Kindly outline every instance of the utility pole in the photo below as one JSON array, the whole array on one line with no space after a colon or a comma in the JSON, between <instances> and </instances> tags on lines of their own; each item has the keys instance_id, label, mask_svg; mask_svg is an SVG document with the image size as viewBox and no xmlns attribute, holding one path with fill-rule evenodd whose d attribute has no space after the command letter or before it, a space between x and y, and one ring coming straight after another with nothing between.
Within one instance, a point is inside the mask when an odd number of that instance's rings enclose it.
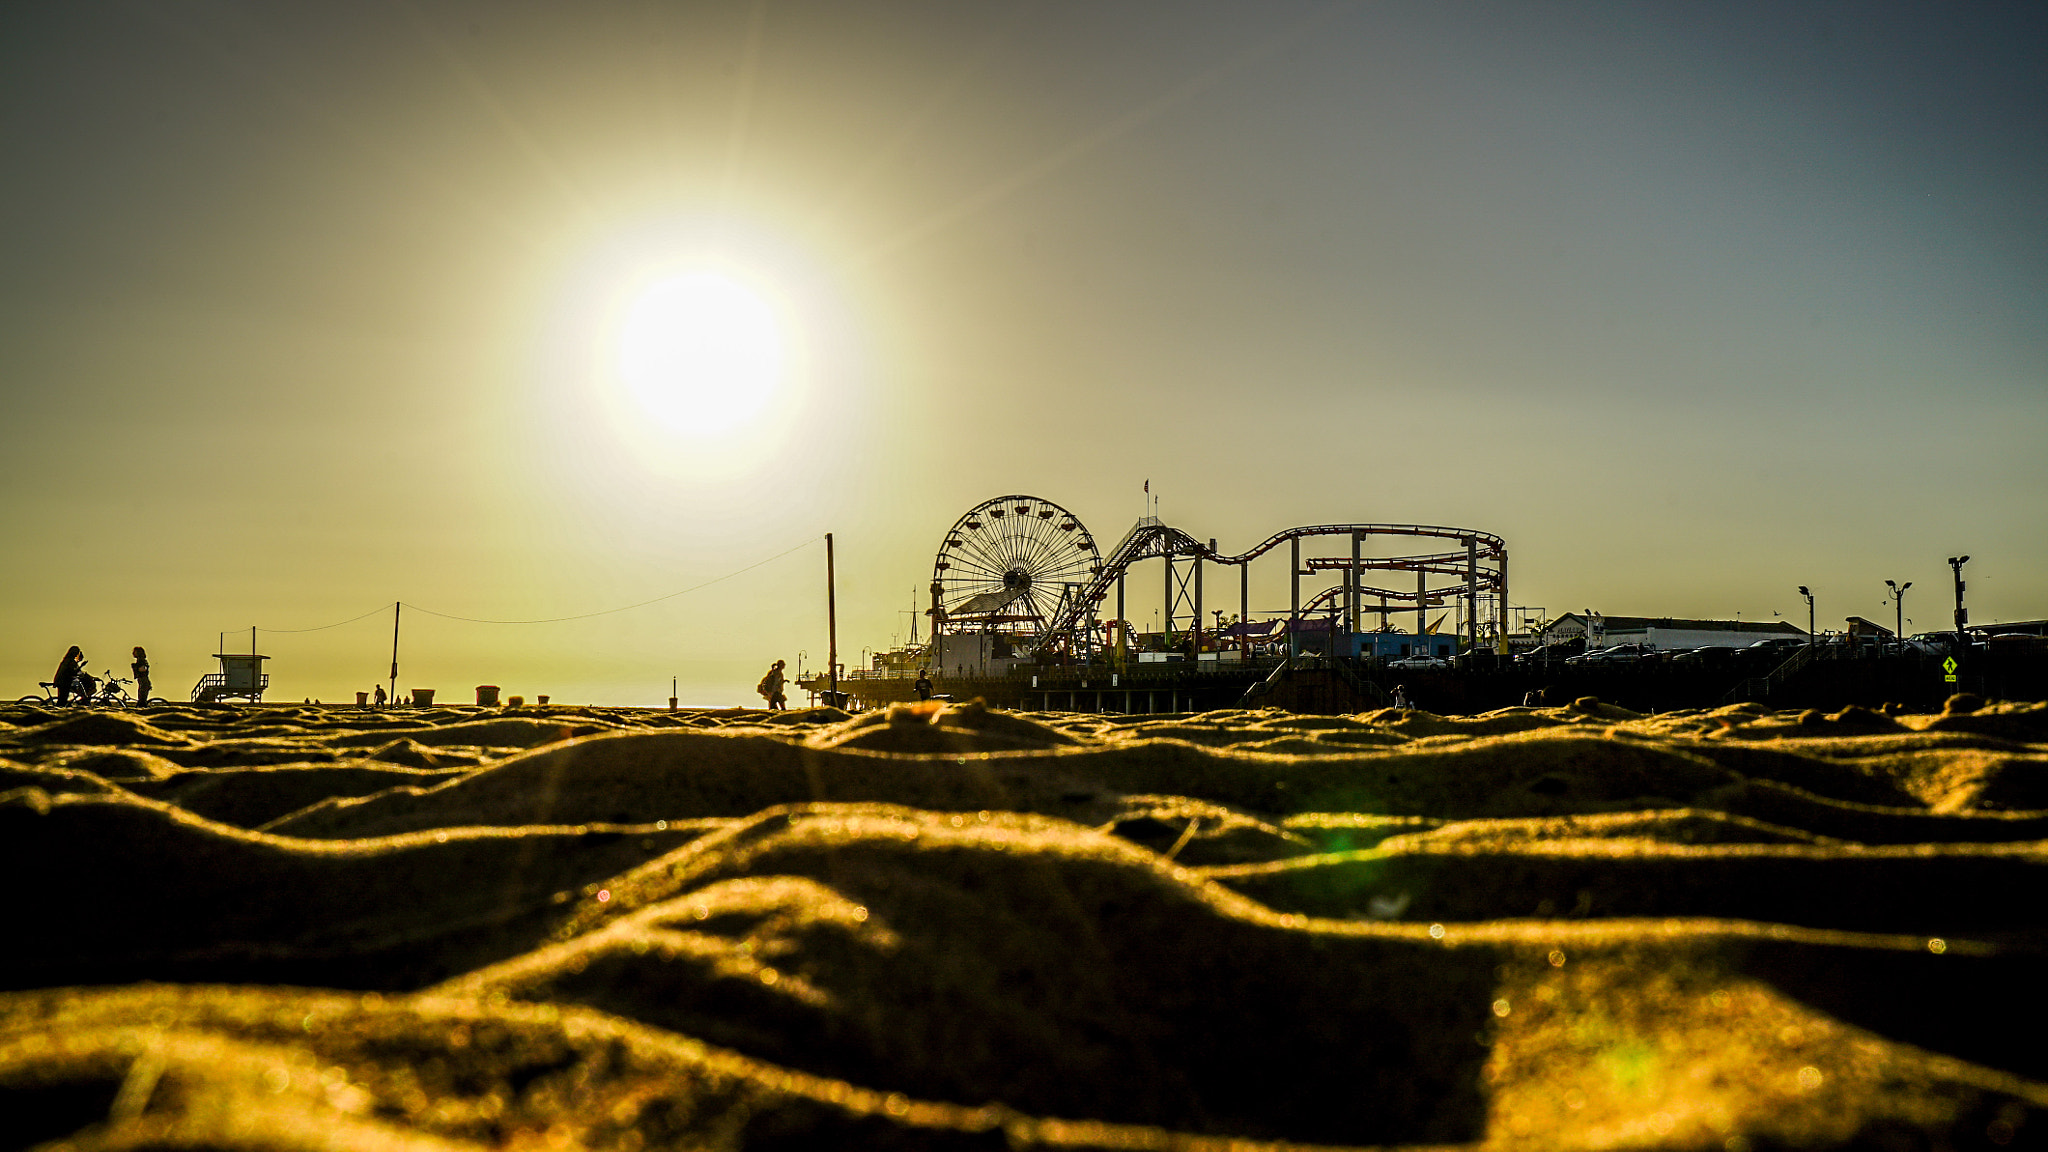
<instances>
[{"instance_id":1,"label":"utility pole","mask_svg":"<svg viewBox=\"0 0 2048 1152\"><path fill-rule=\"evenodd\" d=\"M1805 597L1809 607L1809 620L1808 643L1809 647L1815 643L1814 629L1815 625L1815 601L1807 586L1798 586L1798 593Z\"/></svg>"},{"instance_id":2,"label":"utility pole","mask_svg":"<svg viewBox=\"0 0 2048 1152\"><path fill-rule=\"evenodd\" d=\"M828 603L828 660L829 686L833 706L839 706L838 687L838 665L836 657L836 584L834 542L833 533L826 533L825 540L827 547Z\"/></svg>"},{"instance_id":3,"label":"utility pole","mask_svg":"<svg viewBox=\"0 0 2048 1152\"><path fill-rule=\"evenodd\" d=\"M390 668L390 695L388 703L392 706L397 705L396 688L396 678L398 674L399 628L402 602L394 601L394 623L392 653Z\"/></svg>"}]
</instances>

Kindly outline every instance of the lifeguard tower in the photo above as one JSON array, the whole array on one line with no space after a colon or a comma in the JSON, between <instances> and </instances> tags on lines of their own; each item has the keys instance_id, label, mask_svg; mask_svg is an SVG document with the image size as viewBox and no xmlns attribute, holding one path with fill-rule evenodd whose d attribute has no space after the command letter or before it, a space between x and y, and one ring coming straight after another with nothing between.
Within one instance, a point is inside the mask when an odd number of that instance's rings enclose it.
<instances>
[{"instance_id":1,"label":"lifeguard tower","mask_svg":"<svg viewBox=\"0 0 2048 1152\"><path fill-rule=\"evenodd\" d=\"M267 687L268 675L261 668L268 656L253 653L216 653L215 658L219 661L220 671L202 676L192 691L191 700L202 704L236 698L259 703L263 690Z\"/></svg>"}]
</instances>

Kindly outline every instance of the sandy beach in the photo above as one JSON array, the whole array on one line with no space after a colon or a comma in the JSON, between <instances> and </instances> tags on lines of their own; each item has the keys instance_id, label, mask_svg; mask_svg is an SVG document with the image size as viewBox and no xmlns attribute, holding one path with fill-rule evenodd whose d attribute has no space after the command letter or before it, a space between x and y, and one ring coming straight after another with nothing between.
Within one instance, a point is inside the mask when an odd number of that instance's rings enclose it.
<instances>
[{"instance_id":1,"label":"sandy beach","mask_svg":"<svg viewBox=\"0 0 2048 1152\"><path fill-rule=\"evenodd\" d=\"M1457 718L1407 710L1318 717L1271 710L1126 717L914 705L876 713L514 708L163 707L138 713L0 708L0 814L16 931L0 966L0 1091L16 1146L88 1149L858 1148L1239 1148L1272 1145L1743 1149L2028 1146L2048 1135L2048 1065L2037 1024L2048 854L2048 706L1955 699L1940 714L1772 713L1754 705L1644 716L1594 701Z\"/></svg>"}]
</instances>

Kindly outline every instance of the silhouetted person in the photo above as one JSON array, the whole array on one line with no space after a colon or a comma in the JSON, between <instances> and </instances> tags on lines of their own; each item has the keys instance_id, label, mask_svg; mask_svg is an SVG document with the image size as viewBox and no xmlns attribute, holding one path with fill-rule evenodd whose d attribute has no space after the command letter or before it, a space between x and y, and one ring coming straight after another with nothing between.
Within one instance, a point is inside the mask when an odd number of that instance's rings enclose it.
<instances>
[{"instance_id":1,"label":"silhouetted person","mask_svg":"<svg viewBox=\"0 0 2048 1152\"><path fill-rule=\"evenodd\" d=\"M387 701L387 697L383 685L374 685L373 706L378 709L384 708Z\"/></svg>"},{"instance_id":2,"label":"silhouetted person","mask_svg":"<svg viewBox=\"0 0 2048 1152\"><path fill-rule=\"evenodd\" d=\"M766 699L770 710L786 710L787 705L784 687L784 673L785 661L777 658L757 686L757 692Z\"/></svg>"},{"instance_id":3,"label":"silhouetted person","mask_svg":"<svg viewBox=\"0 0 2048 1152\"><path fill-rule=\"evenodd\" d=\"M57 693L56 700L58 704L66 704L81 674L85 659L80 646L72 645L58 665L53 682Z\"/></svg>"},{"instance_id":4,"label":"silhouetted person","mask_svg":"<svg viewBox=\"0 0 2048 1152\"><path fill-rule=\"evenodd\" d=\"M136 699L139 706L148 704L151 693L150 665L144 648L136 645L132 650L132 659L131 667L136 687Z\"/></svg>"},{"instance_id":5,"label":"silhouetted person","mask_svg":"<svg viewBox=\"0 0 2048 1152\"><path fill-rule=\"evenodd\" d=\"M918 677L914 683L914 689L920 701L930 700L933 690L933 685L928 675L928 670L921 668Z\"/></svg>"}]
</instances>

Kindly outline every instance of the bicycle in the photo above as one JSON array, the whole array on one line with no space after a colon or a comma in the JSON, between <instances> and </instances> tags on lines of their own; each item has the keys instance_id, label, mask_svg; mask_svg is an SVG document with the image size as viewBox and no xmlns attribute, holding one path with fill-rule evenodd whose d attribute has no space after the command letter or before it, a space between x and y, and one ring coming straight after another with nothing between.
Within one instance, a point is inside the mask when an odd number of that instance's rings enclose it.
<instances>
[{"instance_id":1,"label":"bicycle","mask_svg":"<svg viewBox=\"0 0 2048 1152\"><path fill-rule=\"evenodd\" d=\"M55 694L56 682L39 682L38 687L42 689L42 695L29 694L19 697L16 703L57 706L59 702ZM74 685L69 699L63 702L64 706L83 705L87 703L82 689L74 678Z\"/></svg>"},{"instance_id":2,"label":"bicycle","mask_svg":"<svg viewBox=\"0 0 2048 1152\"><path fill-rule=\"evenodd\" d=\"M132 684L132 680L115 677L111 675L99 678L99 687L85 702L91 706L130 708L135 702L124 686Z\"/></svg>"},{"instance_id":3,"label":"bicycle","mask_svg":"<svg viewBox=\"0 0 2048 1152\"><path fill-rule=\"evenodd\" d=\"M131 680L111 676L94 678L82 672L74 681L71 697L64 702L65 706L131 707L135 703L124 686L132 684ZM19 697L17 703L58 705L55 682L39 682L38 686L44 691L41 695L30 694ZM83 682L89 680L97 686L91 691L87 692ZM163 703L160 697L152 703Z\"/></svg>"}]
</instances>

